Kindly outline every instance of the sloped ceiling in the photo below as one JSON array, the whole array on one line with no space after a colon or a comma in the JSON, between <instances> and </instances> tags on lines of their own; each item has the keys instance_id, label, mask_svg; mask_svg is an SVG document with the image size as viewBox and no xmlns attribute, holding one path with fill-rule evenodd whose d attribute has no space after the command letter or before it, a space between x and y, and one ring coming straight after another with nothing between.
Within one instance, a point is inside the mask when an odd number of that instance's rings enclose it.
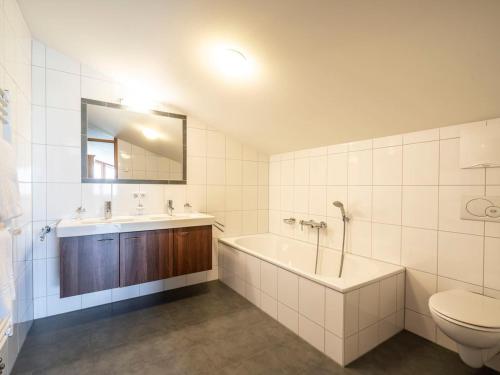
<instances>
[{"instance_id":1,"label":"sloped ceiling","mask_svg":"<svg viewBox=\"0 0 500 375\"><path fill-rule=\"evenodd\" d=\"M273 153L472 121L500 116L500 0L237 0L18 0L34 36L49 45L120 80L134 83L213 126L266 152ZM236 81L224 79L207 63L209 49L221 42L235 46L256 62L258 70L252 79Z\"/></svg>"}]
</instances>

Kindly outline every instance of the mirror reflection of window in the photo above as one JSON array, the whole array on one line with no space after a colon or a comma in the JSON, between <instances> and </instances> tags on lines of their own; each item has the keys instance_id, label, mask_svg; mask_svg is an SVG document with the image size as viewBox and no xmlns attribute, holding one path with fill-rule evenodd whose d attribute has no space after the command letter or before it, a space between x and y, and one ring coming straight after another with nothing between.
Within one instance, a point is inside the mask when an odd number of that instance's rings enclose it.
<instances>
[{"instance_id":1,"label":"mirror reflection of window","mask_svg":"<svg viewBox=\"0 0 500 375\"><path fill-rule=\"evenodd\" d=\"M116 159L117 139L111 135L106 133L99 129L93 128L88 129L87 150L87 162L88 178L108 179L115 179L117 175L117 161Z\"/></svg>"}]
</instances>

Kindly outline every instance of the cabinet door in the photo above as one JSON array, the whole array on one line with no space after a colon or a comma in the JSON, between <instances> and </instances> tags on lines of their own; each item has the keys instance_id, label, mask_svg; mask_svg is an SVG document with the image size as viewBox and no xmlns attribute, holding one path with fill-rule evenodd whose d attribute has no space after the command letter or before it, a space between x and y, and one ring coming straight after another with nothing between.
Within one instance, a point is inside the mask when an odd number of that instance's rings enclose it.
<instances>
[{"instance_id":1,"label":"cabinet door","mask_svg":"<svg viewBox=\"0 0 500 375\"><path fill-rule=\"evenodd\" d=\"M170 251L172 239L172 235L170 230L160 230L156 231L150 231L126 233L120 234L120 287L128 286L158 280L169 277L171 270L171 258Z\"/></svg>"},{"instance_id":2,"label":"cabinet door","mask_svg":"<svg viewBox=\"0 0 500 375\"><path fill-rule=\"evenodd\" d=\"M123 287L138 284L144 282L147 266L146 250L147 248L147 232L133 232L131 233L124 233L120 234L120 286Z\"/></svg>"},{"instance_id":3,"label":"cabinet door","mask_svg":"<svg viewBox=\"0 0 500 375\"><path fill-rule=\"evenodd\" d=\"M60 278L61 282L60 289L60 294L61 298L108 289L119 287L119 238L118 234L105 234L101 235L62 238L60 242Z\"/></svg>"},{"instance_id":4,"label":"cabinet door","mask_svg":"<svg viewBox=\"0 0 500 375\"><path fill-rule=\"evenodd\" d=\"M174 229L173 242L173 265L172 276L175 276L208 270L212 269L212 230L211 226L201 226L199 227L193 227Z\"/></svg>"}]
</instances>

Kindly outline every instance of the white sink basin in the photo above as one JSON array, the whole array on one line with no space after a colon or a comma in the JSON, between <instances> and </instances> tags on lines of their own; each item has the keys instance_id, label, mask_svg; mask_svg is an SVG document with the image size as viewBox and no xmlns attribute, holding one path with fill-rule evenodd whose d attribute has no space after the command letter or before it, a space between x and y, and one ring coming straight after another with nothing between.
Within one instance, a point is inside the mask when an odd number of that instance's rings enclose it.
<instances>
[{"instance_id":1,"label":"white sink basin","mask_svg":"<svg viewBox=\"0 0 500 375\"><path fill-rule=\"evenodd\" d=\"M77 222L83 224L83 225L88 224L102 224L117 223L121 223L133 221L135 220L135 218L131 216L130 217L126 216L127 217L118 217L109 219L101 218L90 218L78 220L75 220L75 224Z\"/></svg>"},{"instance_id":2,"label":"white sink basin","mask_svg":"<svg viewBox=\"0 0 500 375\"><path fill-rule=\"evenodd\" d=\"M165 229L185 227L207 225L213 224L215 218L213 216L200 213L177 213L172 215L164 214L158 214L134 216L117 216L110 219L100 218L70 219L64 219L60 221L56 228L56 233L58 237L70 237L90 235L112 233L128 232Z\"/></svg>"}]
</instances>

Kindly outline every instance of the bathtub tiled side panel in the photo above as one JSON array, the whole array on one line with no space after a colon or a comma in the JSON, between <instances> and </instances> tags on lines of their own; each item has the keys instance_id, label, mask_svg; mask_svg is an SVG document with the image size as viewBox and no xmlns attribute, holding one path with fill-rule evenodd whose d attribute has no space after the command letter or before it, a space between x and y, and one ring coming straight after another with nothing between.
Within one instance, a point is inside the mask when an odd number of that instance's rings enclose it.
<instances>
[{"instance_id":1,"label":"bathtub tiled side panel","mask_svg":"<svg viewBox=\"0 0 500 375\"><path fill-rule=\"evenodd\" d=\"M404 329L404 307L405 275L404 271L398 274L367 285L344 295L344 328L343 365L345 366Z\"/></svg>"},{"instance_id":2,"label":"bathtub tiled side panel","mask_svg":"<svg viewBox=\"0 0 500 375\"><path fill-rule=\"evenodd\" d=\"M404 272L367 285L347 293L341 293L226 245L221 244L219 266L221 275L220 280L243 296L270 316L301 337L340 365L345 366L403 329L404 323L404 307L405 277Z\"/></svg>"}]
</instances>

